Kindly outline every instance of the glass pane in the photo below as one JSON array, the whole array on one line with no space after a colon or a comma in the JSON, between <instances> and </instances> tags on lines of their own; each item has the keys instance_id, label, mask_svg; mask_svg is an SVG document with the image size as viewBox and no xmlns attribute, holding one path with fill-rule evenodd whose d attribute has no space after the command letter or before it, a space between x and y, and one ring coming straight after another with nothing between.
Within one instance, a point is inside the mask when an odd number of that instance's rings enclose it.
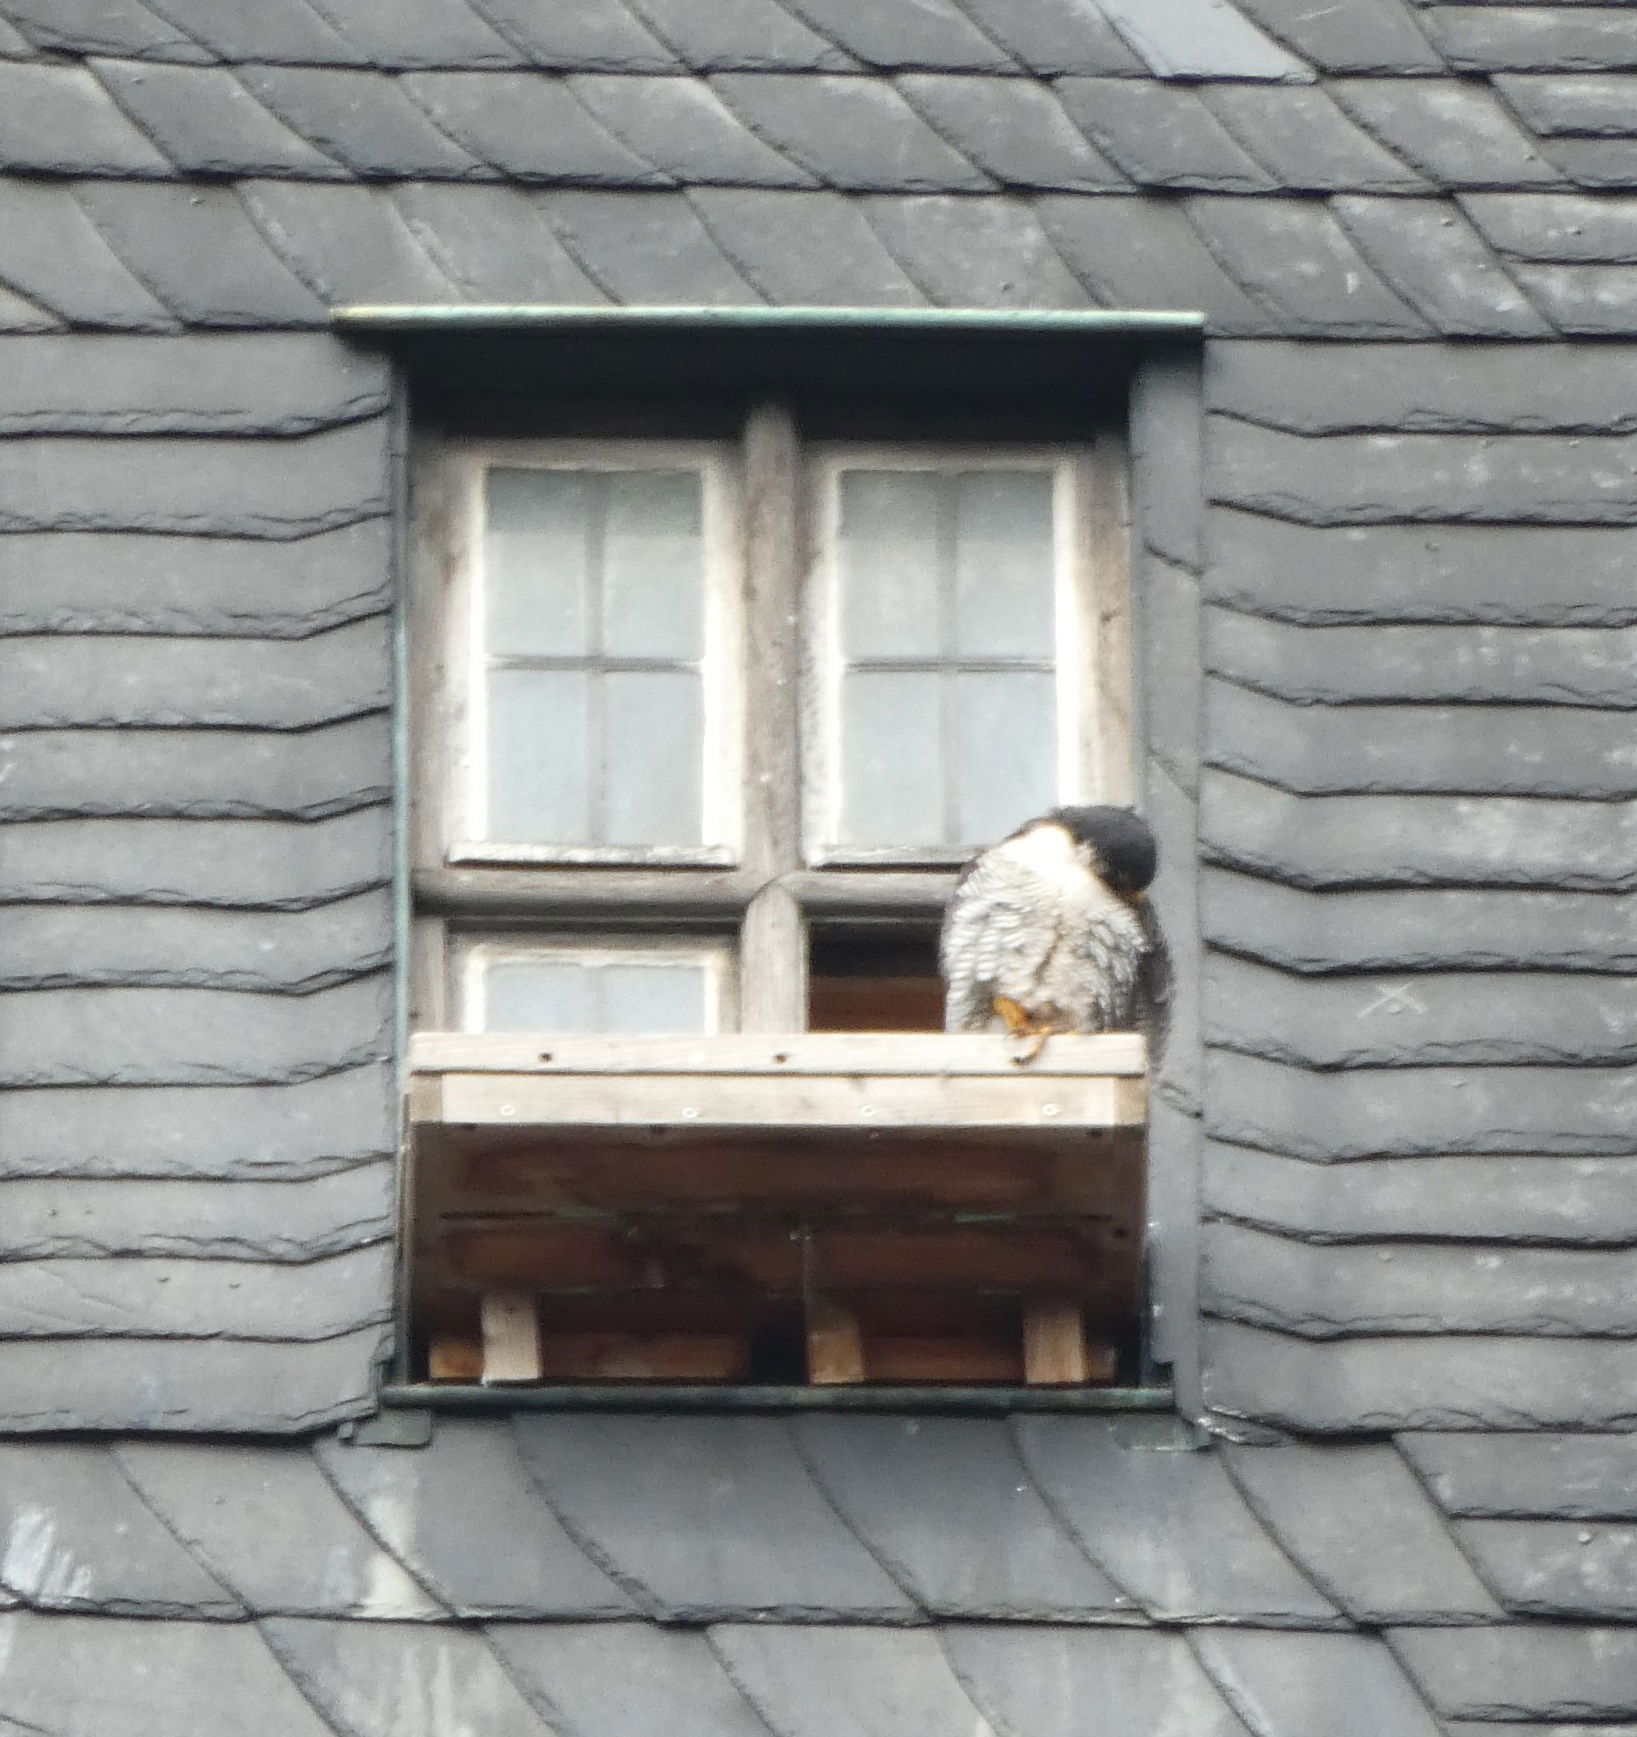
<instances>
[{"instance_id":1,"label":"glass pane","mask_svg":"<svg viewBox=\"0 0 1637 1737\"><path fill-rule=\"evenodd\" d=\"M586 775L588 677L580 672L493 670L488 675L488 810L487 839L515 843L583 843L589 834L588 793Z\"/></svg>"},{"instance_id":2,"label":"glass pane","mask_svg":"<svg viewBox=\"0 0 1637 1737\"><path fill-rule=\"evenodd\" d=\"M954 677L955 717L952 773L959 843L969 847L991 843L1053 805L1056 799L1055 702L1053 678L1042 674L961 674Z\"/></svg>"},{"instance_id":3,"label":"glass pane","mask_svg":"<svg viewBox=\"0 0 1637 1737\"><path fill-rule=\"evenodd\" d=\"M840 520L838 562L841 590L842 653L849 658L937 655L940 648L939 594L939 539L940 499L946 480L932 473L846 471L840 478Z\"/></svg>"},{"instance_id":4,"label":"glass pane","mask_svg":"<svg viewBox=\"0 0 1637 1737\"><path fill-rule=\"evenodd\" d=\"M593 974L582 965L558 960L516 958L489 963L482 971L483 1030L492 1031L588 1032L597 1029L593 1016Z\"/></svg>"},{"instance_id":5,"label":"glass pane","mask_svg":"<svg viewBox=\"0 0 1637 1737\"><path fill-rule=\"evenodd\" d=\"M589 566L587 477L582 473L542 470L492 469L486 475L486 529L484 549L486 649L494 655L579 655L587 652Z\"/></svg>"},{"instance_id":6,"label":"glass pane","mask_svg":"<svg viewBox=\"0 0 1637 1737\"><path fill-rule=\"evenodd\" d=\"M619 845L684 845L702 842L702 778L703 736L700 679L696 673L655 671L638 673L610 673L601 677L604 726L604 822L602 842Z\"/></svg>"},{"instance_id":7,"label":"glass pane","mask_svg":"<svg viewBox=\"0 0 1637 1737\"><path fill-rule=\"evenodd\" d=\"M618 657L652 656L683 659L698 657L702 649L704 589L701 478L698 473L611 473L602 479L606 494L604 534L603 641L606 654Z\"/></svg>"},{"instance_id":8,"label":"glass pane","mask_svg":"<svg viewBox=\"0 0 1637 1737\"><path fill-rule=\"evenodd\" d=\"M1052 477L1044 472L965 473L956 480L955 643L957 654L977 657L1016 656L1050 660L1054 650L1054 587Z\"/></svg>"},{"instance_id":9,"label":"glass pane","mask_svg":"<svg viewBox=\"0 0 1637 1737\"><path fill-rule=\"evenodd\" d=\"M942 842L943 761L940 746L940 676L935 672L905 673L853 671L843 678L841 843L859 846L922 845Z\"/></svg>"},{"instance_id":10,"label":"glass pane","mask_svg":"<svg viewBox=\"0 0 1637 1737\"><path fill-rule=\"evenodd\" d=\"M699 964L613 964L600 968L603 996L603 1029L610 1032L693 1033L705 1030L705 971Z\"/></svg>"}]
</instances>

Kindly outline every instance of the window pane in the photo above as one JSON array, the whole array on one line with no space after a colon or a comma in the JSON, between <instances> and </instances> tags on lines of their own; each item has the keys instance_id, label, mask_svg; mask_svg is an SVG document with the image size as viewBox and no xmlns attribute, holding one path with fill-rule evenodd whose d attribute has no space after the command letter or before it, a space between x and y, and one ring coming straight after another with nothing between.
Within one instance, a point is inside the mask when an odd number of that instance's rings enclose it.
<instances>
[{"instance_id":1,"label":"window pane","mask_svg":"<svg viewBox=\"0 0 1637 1737\"><path fill-rule=\"evenodd\" d=\"M605 820L601 842L622 845L681 845L701 843L703 830L701 797L703 744L700 679L696 673L656 671L637 673L611 673L601 677L605 750L603 767Z\"/></svg>"},{"instance_id":2,"label":"window pane","mask_svg":"<svg viewBox=\"0 0 1637 1737\"><path fill-rule=\"evenodd\" d=\"M842 802L841 843L860 846L921 845L941 842L943 771L939 728L940 677L936 672L902 673L852 671L843 678L842 725Z\"/></svg>"},{"instance_id":3,"label":"window pane","mask_svg":"<svg viewBox=\"0 0 1637 1737\"><path fill-rule=\"evenodd\" d=\"M954 676L955 710L953 776L958 836L953 842L969 846L991 843L1055 804L1055 707L1053 678L1042 674L968 674Z\"/></svg>"},{"instance_id":4,"label":"window pane","mask_svg":"<svg viewBox=\"0 0 1637 1737\"><path fill-rule=\"evenodd\" d=\"M704 591L701 478L697 472L634 472L609 474L602 479L606 494L604 537L603 640L605 653L618 657L652 656L683 659L699 657L702 648Z\"/></svg>"},{"instance_id":5,"label":"window pane","mask_svg":"<svg viewBox=\"0 0 1637 1737\"><path fill-rule=\"evenodd\" d=\"M1050 660L1054 647L1054 586L1052 477L1044 472L965 473L956 479L956 569L955 650L960 656L1017 656Z\"/></svg>"},{"instance_id":6,"label":"window pane","mask_svg":"<svg viewBox=\"0 0 1637 1737\"><path fill-rule=\"evenodd\" d=\"M542 958L489 962L482 972L483 1030L494 1031L588 1032L597 1029L593 1016L593 976L582 964Z\"/></svg>"},{"instance_id":7,"label":"window pane","mask_svg":"<svg viewBox=\"0 0 1637 1737\"><path fill-rule=\"evenodd\" d=\"M586 780L589 678L580 672L493 670L488 675L488 839L516 843L580 843L589 835L588 790Z\"/></svg>"},{"instance_id":8,"label":"window pane","mask_svg":"<svg viewBox=\"0 0 1637 1737\"><path fill-rule=\"evenodd\" d=\"M932 473L846 471L840 478L839 567L843 653L849 658L937 655L940 645L939 598L939 538L940 498L946 480Z\"/></svg>"},{"instance_id":9,"label":"window pane","mask_svg":"<svg viewBox=\"0 0 1637 1737\"><path fill-rule=\"evenodd\" d=\"M494 655L580 655L587 651L589 559L587 476L577 473L545 470L493 469L486 474L486 531L484 549L486 648Z\"/></svg>"},{"instance_id":10,"label":"window pane","mask_svg":"<svg viewBox=\"0 0 1637 1737\"><path fill-rule=\"evenodd\" d=\"M602 967L599 972L603 995L603 1030L614 1032L685 1033L703 1032L706 1023L705 971L695 964L619 964Z\"/></svg>"}]
</instances>

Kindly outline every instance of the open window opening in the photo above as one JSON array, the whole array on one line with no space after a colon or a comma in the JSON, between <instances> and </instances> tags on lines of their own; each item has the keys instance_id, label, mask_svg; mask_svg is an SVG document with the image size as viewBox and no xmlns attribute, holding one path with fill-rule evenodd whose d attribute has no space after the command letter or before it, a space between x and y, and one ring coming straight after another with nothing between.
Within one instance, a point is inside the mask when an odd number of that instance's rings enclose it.
<instances>
[{"instance_id":1,"label":"open window opening","mask_svg":"<svg viewBox=\"0 0 1637 1737\"><path fill-rule=\"evenodd\" d=\"M1145 1061L1139 1037L1057 1038L1026 1068L998 1036L944 1036L937 921L964 859L1056 802L1132 800L1130 641L1121 417L1105 398L1068 415L915 413L753 393L704 406L546 405L454 392L418 404L414 496L414 1014L410 1064L408 1381L497 1387L598 1384L1097 1388L1142 1385Z\"/></svg>"}]
</instances>

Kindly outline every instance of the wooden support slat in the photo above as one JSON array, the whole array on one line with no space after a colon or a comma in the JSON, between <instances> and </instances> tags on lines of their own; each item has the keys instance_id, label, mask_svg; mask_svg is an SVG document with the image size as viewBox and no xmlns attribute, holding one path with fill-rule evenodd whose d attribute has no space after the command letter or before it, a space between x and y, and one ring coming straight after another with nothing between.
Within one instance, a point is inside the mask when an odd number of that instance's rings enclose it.
<instances>
[{"instance_id":1,"label":"wooden support slat","mask_svg":"<svg viewBox=\"0 0 1637 1737\"><path fill-rule=\"evenodd\" d=\"M487 1291L481 1297L483 1360L482 1384L488 1385L540 1381L542 1372L540 1330L533 1296L511 1291Z\"/></svg>"},{"instance_id":2,"label":"wooden support slat","mask_svg":"<svg viewBox=\"0 0 1637 1737\"><path fill-rule=\"evenodd\" d=\"M867 1378L863 1342L857 1316L849 1307L830 1299L814 1298L809 1305L806 1331L808 1378L815 1385L857 1384Z\"/></svg>"},{"instance_id":3,"label":"wooden support slat","mask_svg":"<svg viewBox=\"0 0 1637 1737\"><path fill-rule=\"evenodd\" d=\"M480 1381L484 1370L484 1348L481 1339L451 1330L433 1334L428 1347L428 1378L434 1382L445 1381L466 1383Z\"/></svg>"},{"instance_id":4,"label":"wooden support slat","mask_svg":"<svg viewBox=\"0 0 1637 1737\"><path fill-rule=\"evenodd\" d=\"M1023 1321L1023 1348L1025 1381L1030 1385L1083 1384L1088 1378L1088 1360L1082 1310L1078 1302L1070 1298L1033 1298L1025 1305Z\"/></svg>"}]
</instances>

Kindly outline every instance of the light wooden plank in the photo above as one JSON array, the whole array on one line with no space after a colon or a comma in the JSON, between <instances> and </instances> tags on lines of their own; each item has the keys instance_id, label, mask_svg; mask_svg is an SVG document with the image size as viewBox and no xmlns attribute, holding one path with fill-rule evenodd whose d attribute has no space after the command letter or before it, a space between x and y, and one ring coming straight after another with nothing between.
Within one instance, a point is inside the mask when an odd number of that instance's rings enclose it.
<instances>
[{"instance_id":1,"label":"light wooden plank","mask_svg":"<svg viewBox=\"0 0 1637 1737\"><path fill-rule=\"evenodd\" d=\"M415 1073L502 1073L539 1076L709 1074L804 1076L844 1075L985 1076L1026 1085L1031 1081L1090 1076L1140 1077L1147 1067L1144 1039L1137 1033L1053 1036L1034 1060L1019 1066L1020 1047L1005 1037L980 1034L834 1032L794 1034L772 1041L765 1035L666 1036L424 1032L410 1039L409 1065Z\"/></svg>"},{"instance_id":2,"label":"light wooden plank","mask_svg":"<svg viewBox=\"0 0 1637 1737\"><path fill-rule=\"evenodd\" d=\"M870 1128L1028 1127L1032 1129L1137 1126L1146 1119L1146 1090L1142 1080L1122 1077L991 1077L696 1075L677 1077L578 1075L555 1079L532 1074L443 1074L443 1121L477 1126L548 1127L622 1126Z\"/></svg>"},{"instance_id":3,"label":"light wooden plank","mask_svg":"<svg viewBox=\"0 0 1637 1737\"><path fill-rule=\"evenodd\" d=\"M510 1291L485 1291L480 1300L483 1348L483 1371L481 1379L484 1385L539 1381L542 1376L541 1339L534 1298L528 1294Z\"/></svg>"},{"instance_id":4,"label":"light wooden plank","mask_svg":"<svg viewBox=\"0 0 1637 1737\"><path fill-rule=\"evenodd\" d=\"M1088 1378L1088 1359L1081 1306L1075 1300L1058 1298L1031 1299L1024 1309L1023 1340L1025 1380L1028 1385L1059 1385L1084 1383Z\"/></svg>"},{"instance_id":5,"label":"light wooden plank","mask_svg":"<svg viewBox=\"0 0 1637 1737\"><path fill-rule=\"evenodd\" d=\"M477 1382L482 1378L484 1367L484 1349L481 1341L468 1335L447 1331L433 1334L428 1347L428 1378L433 1381Z\"/></svg>"},{"instance_id":6,"label":"light wooden plank","mask_svg":"<svg viewBox=\"0 0 1637 1737\"><path fill-rule=\"evenodd\" d=\"M803 1034L807 1021L807 930L801 910L789 893L775 884L758 893L747 911L740 938L740 1025L742 1033Z\"/></svg>"},{"instance_id":7,"label":"light wooden plank","mask_svg":"<svg viewBox=\"0 0 1637 1737\"><path fill-rule=\"evenodd\" d=\"M862 1336L857 1316L843 1304L824 1298L812 1298L807 1315L807 1356L809 1381L816 1385L837 1385L857 1383L865 1380L866 1368Z\"/></svg>"}]
</instances>

